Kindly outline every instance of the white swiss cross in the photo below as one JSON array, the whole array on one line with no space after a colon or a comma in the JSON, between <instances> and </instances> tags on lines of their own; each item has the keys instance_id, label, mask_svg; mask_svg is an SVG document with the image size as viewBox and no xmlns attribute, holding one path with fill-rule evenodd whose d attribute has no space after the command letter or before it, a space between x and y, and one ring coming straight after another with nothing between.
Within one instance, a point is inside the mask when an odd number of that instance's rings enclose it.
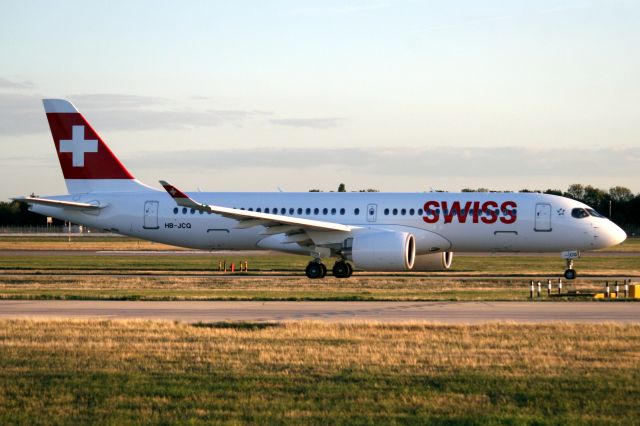
<instances>
[{"instance_id":1,"label":"white swiss cross","mask_svg":"<svg viewBox=\"0 0 640 426\"><path fill-rule=\"evenodd\" d=\"M72 140L60 140L60 153L72 153L72 167L84 167L84 154L90 152L94 153L98 152L98 140L84 140L85 129L85 125L74 125L72 128Z\"/></svg>"}]
</instances>

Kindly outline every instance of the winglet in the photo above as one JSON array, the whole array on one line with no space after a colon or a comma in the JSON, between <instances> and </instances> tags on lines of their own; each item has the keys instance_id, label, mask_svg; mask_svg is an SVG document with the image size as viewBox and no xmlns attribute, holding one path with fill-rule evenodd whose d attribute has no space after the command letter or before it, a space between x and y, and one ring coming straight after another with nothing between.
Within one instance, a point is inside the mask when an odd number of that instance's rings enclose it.
<instances>
[{"instance_id":1,"label":"winglet","mask_svg":"<svg viewBox=\"0 0 640 426\"><path fill-rule=\"evenodd\" d=\"M209 206L199 203L190 198L190 197L179 189L165 181L161 180L159 182L170 196L174 199L179 206L192 208L209 212L211 211Z\"/></svg>"},{"instance_id":2,"label":"winglet","mask_svg":"<svg viewBox=\"0 0 640 426\"><path fill-rule=\"evenodd\" d=\"M180 190L174 186L163 180L160 180L159 182L172 198L176 199L180 198L189 199L189 197L184 193Z\"/></svg>"}]
</instances>

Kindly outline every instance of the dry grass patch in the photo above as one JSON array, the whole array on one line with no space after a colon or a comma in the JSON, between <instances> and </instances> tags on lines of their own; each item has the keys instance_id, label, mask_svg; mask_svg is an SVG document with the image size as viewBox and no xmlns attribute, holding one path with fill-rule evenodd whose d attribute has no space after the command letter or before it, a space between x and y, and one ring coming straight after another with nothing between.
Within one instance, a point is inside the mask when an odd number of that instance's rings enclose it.
<instances>
[{"instance_id":1,"label":"dry grass patch","mask_svg":"<svg viewBox=\"0 0 640 426\"><path fill-rule=\"evenodd\" d=\"M143 419L152 423L264 422L361 423L430 422L557 423L628 422L638 418L636 399L639 395L640 325L537 325L495 324L472 326L451 326L420 324L331 324L310 322L274 324L221 323L192 325L171 322L74 320L55 321L3 320L0 329L0 424L28 419L38 424L54 417L62 423L136 423Z\"/></svg>"},{"instance_id":2,"label":"dry grass patch","mask_svg":"<svg viewBox=\"0 0 640 426\"><path fill-rule=\"evenodd\" d=\"M0 298L75 299L150 300L399 300L464 300L468 301L491 300L526 300L529 295L529 280L524 278L508 280L463 280L452 278L388 277L354 276L348 280L341 280L330 277L323 280L309 280L303 277L275 277L263 276L231 278L210 276L99 276L84 275L56 276L21 275L0 275ZM604 282L581 280L577 283L564 283L564 290L577 289L584 292L593 291L602 291Z\"/></svg>"}]
</instances>

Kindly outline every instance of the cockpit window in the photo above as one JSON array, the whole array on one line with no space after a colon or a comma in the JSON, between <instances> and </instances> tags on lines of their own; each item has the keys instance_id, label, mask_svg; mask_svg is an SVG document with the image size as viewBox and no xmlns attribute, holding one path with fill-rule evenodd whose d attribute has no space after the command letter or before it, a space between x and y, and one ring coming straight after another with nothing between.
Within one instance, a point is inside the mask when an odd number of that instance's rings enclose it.
<instances>
[{"instance_id":1,"label":"cockpit window","mask_svg":"<svg viewBox=\"0 0 640 426\"><path fill-rule=\"evenodd\" d=\"M584 218L589 216L589 214L585 209L581 208L574 208L571 213L572 217L577 218Z\"/></svg>"},{"instance_id":2,"label":"cockpit window","mask_svg":"<svg viewBox=\"0 0 640 426\"><path fill-rule=\"evenodd\" d=\"M604 218L605 216L592 209L586 209L588 213L592 216L600 218Z\"/></svg>"}]
</instances>

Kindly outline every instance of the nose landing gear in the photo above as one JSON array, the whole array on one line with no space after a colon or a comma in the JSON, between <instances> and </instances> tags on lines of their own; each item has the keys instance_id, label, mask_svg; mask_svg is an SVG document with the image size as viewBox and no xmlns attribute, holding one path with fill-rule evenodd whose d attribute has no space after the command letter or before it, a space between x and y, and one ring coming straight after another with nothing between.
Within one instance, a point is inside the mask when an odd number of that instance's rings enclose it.
<instances>
[{"instance_id":1,"label":"nose landing gear","mask_svg":"<svg viewBox=\"0 0 640 426\"><path fill-rule=\"evenodd\" d=\"M562 256L565 260L567 269L565 270L564 275L565 279L572 280L576 278L577 274L573 268L573 264L574 260L580 257L580 251L566 251L562 252Z\"/></svg>"}]
</instances>

